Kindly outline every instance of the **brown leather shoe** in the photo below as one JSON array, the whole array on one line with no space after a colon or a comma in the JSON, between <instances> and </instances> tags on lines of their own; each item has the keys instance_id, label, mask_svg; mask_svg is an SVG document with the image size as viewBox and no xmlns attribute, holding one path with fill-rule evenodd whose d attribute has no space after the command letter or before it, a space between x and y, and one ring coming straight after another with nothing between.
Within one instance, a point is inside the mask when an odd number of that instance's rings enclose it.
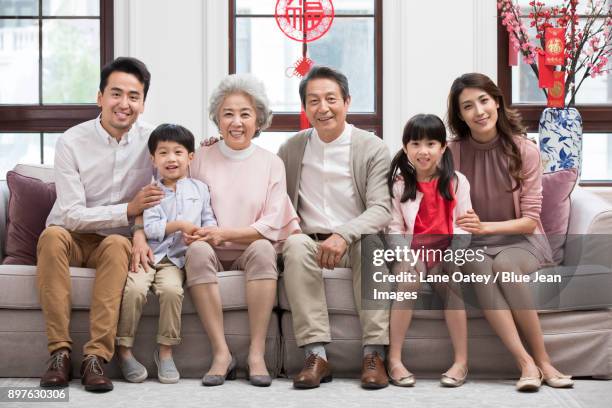
<instances>
[{"instance_id":1,"label":"brown leather shoe","mask_svg":"<svg viewBox=\"0 0 612 408\"><path fill-rule=\"evenodd\" d=\"M384 367L384 363L380 356L376 351L365 356L363 360L361 382L362 388L369 389L380 389L388 386L388 377Z\"/></svg>"},{"instance_id":2,"label":"brown leather shoe","mask_svg":"<svg viewBox=\"0 0 612 408\"><path fill-rule=\"evenodd\" d=\"M86 391L97 392L105 392L113 390L113 385L110 379L105 376L101 364L101 358L94 355L86 355L83 361L80 369L81 375L81 381Z\"/></svg>"},{"instance_id":3,"label":"brown leather shoe","mask_svg":"<svg viewBox=\"0 0 612 408\"><path fill-rule=\"evenodd\" d=\"M53 387L60 388L67 387L72 377L72 367L70 357L68 351L61 350L53 353L47 363L48 365L47 370L40 379L40 387Z\"/></svg>"},{"instance_id":4,"label":"brown leather shoe","mask_svg":"<svg viewBox=\"0 0 612 408\"><path fill-rule=\"evenodd\" d=\"M312 353L305 360L303 369L301 371L293 380L294 388L305 389L317 388L323 381L323 383L332 381L332 377L331 368L327 361L316 354Z\"/></svg>"}]
</instances>

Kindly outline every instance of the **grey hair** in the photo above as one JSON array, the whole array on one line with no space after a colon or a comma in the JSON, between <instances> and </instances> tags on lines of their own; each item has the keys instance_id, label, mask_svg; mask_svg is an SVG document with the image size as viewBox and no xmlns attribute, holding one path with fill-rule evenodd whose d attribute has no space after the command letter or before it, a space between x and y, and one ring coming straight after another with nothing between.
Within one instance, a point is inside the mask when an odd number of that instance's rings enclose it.
<instances>
[{"instance_id":1,"label":"grey hair","mask_svg":"<svg viewBox=\"0 0 612 408\"><path fill-rule=\"evenodd\" d=\"M258 129L253 137L259 136L260 132L269 127L272 121L273 113L269 106L269 103L263 82L254 76L247 74L233 74L225 77L219 84L210 97L209 108L209 117L219 128L219 117L218 119L219 110L226 97L232 94L244 94L251 98L255 108L256 114L256 125Z\"/></svg>"}]
</instances>

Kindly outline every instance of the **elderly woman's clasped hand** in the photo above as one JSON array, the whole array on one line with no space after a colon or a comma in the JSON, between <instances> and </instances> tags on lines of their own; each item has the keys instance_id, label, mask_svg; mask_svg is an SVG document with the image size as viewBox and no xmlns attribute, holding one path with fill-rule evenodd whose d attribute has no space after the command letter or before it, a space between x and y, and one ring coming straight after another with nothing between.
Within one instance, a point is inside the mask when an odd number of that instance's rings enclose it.
<instances>
[{"instance_id":1,"label":"elderly woman's clasped hand","mask_svg":"<svg viewBox=\"0 0 612 408\"><path fill-rule=\"evenodd\" d=\"M227 241L224 230L219 228L215 226L210 226L208 227L200 228L192 232L192 234L183 233L183 237L186 244L189 245L194 242L199 241L204 241L214 246L219 246L223 244Z\"/></svg>"}]
</instances>

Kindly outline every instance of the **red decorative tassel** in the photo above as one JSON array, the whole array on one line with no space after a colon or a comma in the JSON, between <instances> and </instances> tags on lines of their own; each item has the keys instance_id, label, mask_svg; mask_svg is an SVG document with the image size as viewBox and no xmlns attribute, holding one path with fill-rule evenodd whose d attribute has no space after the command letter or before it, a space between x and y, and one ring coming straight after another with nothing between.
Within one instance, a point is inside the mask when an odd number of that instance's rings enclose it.
<instances>
[{"instance_id":1,"label":"red decorative tassel","mask_svg":"<svg viewBox=\"0 0 612 408\"><path fill-rule=\"evenodd\" d=\"M307 117L304 110L302 109L300 113L300 130L302 130L310 128L311 126Z\"/></svg>"},{"instance_id":2,"label":"red decorative tassel","mask_svg":"<svg viewBox=\"0 0 612 408\"><path fill-rule=\"evenodd\" d=\"M547 107L563 108L564 106L565 71L555 71L553 74L554 81L553 86L549 89L548 96L548 100Z\"/></svg>"},{"instance_id":3,"label":"red decorative tassel","mask_svg":"<svg viewBox=\"0 0 612 408\"><path fill-rule=\"evenodd\" d=\"M545 31L545 64L555 66L564 64L565 42L565 28L559 28L547 27Z\"/></svg>"},{"instance_id":4,"label":"red decorative tassel","mask_svg":"<svg viewBox=\"0 0 612 408\"><path fill-rule=\"evenodd\" d=\"M508 62L509 66L518 66L518 48L516 48L514 44L510 39L508 48L509 50L508 58Z\"/></svg>"},{"instance_id":5,"label":"red decorative tassel","mask_svg":"<svg viewBox=\"0 0 612 408\"><path fill-rule=\"evenodd\" d=\"M554 67L545 64L545 56L543 52L538 53L539 88L550 88L554 86L554 76L553 78L554 71Z\"/></svg>"}]
</instances>

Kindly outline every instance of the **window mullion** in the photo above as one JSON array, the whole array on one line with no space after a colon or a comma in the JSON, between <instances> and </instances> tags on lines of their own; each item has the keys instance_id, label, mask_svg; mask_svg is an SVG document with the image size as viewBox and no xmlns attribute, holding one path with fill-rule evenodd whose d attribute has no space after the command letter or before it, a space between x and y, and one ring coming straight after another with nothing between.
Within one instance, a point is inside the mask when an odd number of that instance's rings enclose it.
<instances>
[{"instance_id":1,"label":"window mullion","mask_svg":"<svg viewBox=\"0 0 612 408\"><path fill-rule=\"evenodd\" d=\"M39 42L38 75L38 83L39 105L43 105L43 83L42 85L43 77L43 31L42 16L43 0L39 0L38 26Z\"/></svg>"}]
</instances>

